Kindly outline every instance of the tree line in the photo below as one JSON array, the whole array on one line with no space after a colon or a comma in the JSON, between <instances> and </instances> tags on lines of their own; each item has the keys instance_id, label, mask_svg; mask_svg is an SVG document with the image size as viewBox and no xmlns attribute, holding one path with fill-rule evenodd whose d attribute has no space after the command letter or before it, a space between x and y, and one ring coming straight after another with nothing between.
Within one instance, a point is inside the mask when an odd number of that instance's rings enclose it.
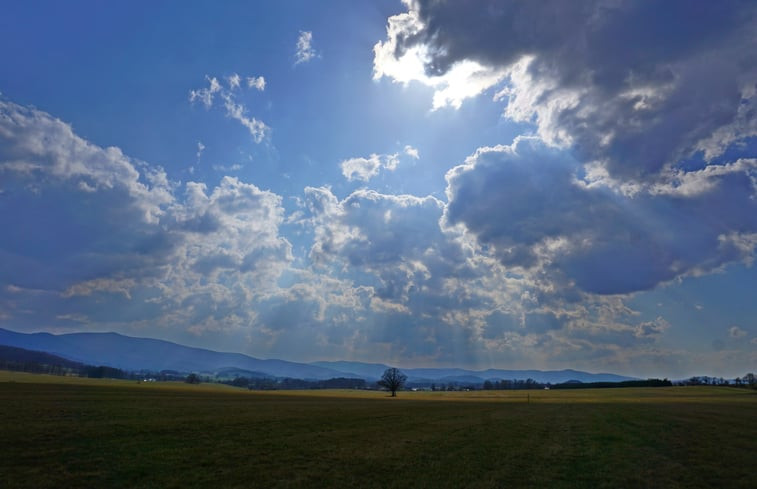
<instances>
[{"instance_id":1,"label":"tree line","mask_svg":"<svg viewBox=\"0 0 757 489\"><path fill-rule=\"evenodd\" d=\"M738 387L757 388L757 376L753 373L748 373L741 377L736 377L733 379L725 379L722 377L694 376L682 381L676 382L676 385L691 386L700 385L723 386Z\"/></svg>"},{"instance_id":2,"label":"tree line","mask_svg":"<svg viewBox=\"0 0 757 489\"><path fill-rule=\"evenodd\" d=\"M662 379L633 380L616 382L591 382L569 381L561 383L546 383L538 382L532 379L522 380L506 380L485 381L482 386L483 390L512 390L535 389L575 389L598 388L648 387L659 387L672 386L673 384L669 379Z\"/></svg>"},{"instance_id":3,"label":"tree line","mask_svg":"<svg viewBox=\"0 0 757 489\"><path fill-rule=\"evenodd\" d=\"M323 389L364 389L368 387L365 379L349 378L342 377L323 380L309 380L293 378L269 378L271 377L259 378L237 377L231 380L223 380L219 382L233 386L247 388L251 390L300 390Z\"/></svg>"}]
</instances>

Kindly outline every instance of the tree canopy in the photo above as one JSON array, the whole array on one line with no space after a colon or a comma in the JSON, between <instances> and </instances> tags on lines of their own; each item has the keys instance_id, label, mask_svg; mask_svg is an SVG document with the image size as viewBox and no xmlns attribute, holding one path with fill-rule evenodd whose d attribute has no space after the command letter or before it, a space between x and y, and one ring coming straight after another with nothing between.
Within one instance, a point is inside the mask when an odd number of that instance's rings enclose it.
<instances>
[{"instance_id":1,"label":"tree canopy","mask_svg":"<svg viewBox=\"0 0 757 489\"><path fill-rule=\"evenodd\" d=\"M379 385L386 388L391 391L392 397L396 397L396 391L400 389L405 383L408 377L402 373L398 368L389 368L384 371L381 378L378 382Z\"/></svg>"}]
</instances>

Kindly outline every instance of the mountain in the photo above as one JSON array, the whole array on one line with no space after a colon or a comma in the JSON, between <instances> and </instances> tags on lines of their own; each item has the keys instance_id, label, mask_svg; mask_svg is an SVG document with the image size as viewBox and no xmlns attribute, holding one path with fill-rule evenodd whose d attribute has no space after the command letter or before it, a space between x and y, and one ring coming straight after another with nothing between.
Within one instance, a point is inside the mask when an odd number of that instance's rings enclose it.
<instances>
[{"instance_id":1,"label":"mountain","mask_svg":"<svg viewBox=\"0 0 757 489\"><path fill-rule=\"evenodd\" d=\"M572 380L577 380L581 382L617 382L631 380L636 378L607 373L590 373L568 369L556 371L526 370L513 370L491 369L479 371L456 368L409 368L400 370L407 376L410 383L430 383L435 382L480 384L487 380L525 380L529 378L541 383L560 383ZM338 362L316 362L311 364L345 372L353 372L362 376L368 380L377 380L388 366L382 364L336 361Z\"/></svg>"},{"instance_id":2,"label":"mountain","mask_svg":"<svg viewBox=\"0 0 757 489\"><path fill-rule=\"evenodd\" d=\"M57 366L72 369L79 369L85 366L81 363L72 361L46 352L36 351L10 346L0 345L0 365L5 364L33 364L53 366Z\"/></svg>"},{"instance_id":3,"label":"mountain","mask_svg":"<svg viewBox=\"0 0 757 489\"><path fill-rule=\"evenodd\" d=\"M367 380L376 380L380 379L384 371L390 367L383 364L356 362L342 361L321 361L309 363L309 364L338 371L353 376L358 376Z\"/></svg>"},{"instance_id":4,"label":"mountain","mask_svg":"<svg viewBox=\"0 0 757 489\"><path fill-rule=\"evenodd\" d=\"M271 378L272 376L263 372L252 371L235 367L225 367L218 370L214 371L215 377L219 379L230 380L238 377L253 378Z\"/></svg>"},{"instance_id":5,"label":"mountain","mask_svg":"<svg viewBox=\"0 0 757 489\"><path fill-rule=\"evenodd\" d=\"M173 370L185 372L213 372L232 367L277 377L287 377L322 380L346 376L343 372L317 366L274 359L263 360L236 353L225 353L179 345L168 341L124 336L116 333L75 333L56 335L45 333L23 334L0 328L0 345L4 345L50 353L74 361L92 365L101 365L133 371L144 370L158 371L165 370Z\"/></svg>"},{"instance_id":6,"label":"mountain","mask_svg":"<svg viewBox=\"0 0 757 489\"><path fill-rule=\"evenodd\" d=\"M339 377L362 378L369 382L375 382L389 366L384 364L341 361L316 362L307 364L274 359L260 359L237 353L226 353L185 346L162 340L130 337L115 333L75 333L55 335L47 333L24 334L0 328L0 345L4 345L45 352L73 361L91 365L101 365L133 371L146 370L154 371L169 370L184 372L211 372L227 377L237 375L249 377L289 377L303 379L324 380ZM463 383L480 384L487 380L525 380L529 378L542 383L558 383L574 380L582 382L616 382L636 379L629 377L606 373L590 373L573 370L548 371L532 370L511 370L491 369L478 371L455 368L409 368L401 369L411 383Z\"/></svg>"}]
</instances>

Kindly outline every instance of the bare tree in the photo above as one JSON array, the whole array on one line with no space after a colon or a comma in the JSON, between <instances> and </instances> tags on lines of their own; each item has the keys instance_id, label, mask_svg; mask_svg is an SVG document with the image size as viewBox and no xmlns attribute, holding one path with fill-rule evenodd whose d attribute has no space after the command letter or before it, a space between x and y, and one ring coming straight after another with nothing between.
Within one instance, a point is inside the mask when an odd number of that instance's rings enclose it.
<instances>
[{"instance_id":1,"label":"bare tree","mask_svg":"<svg viewBox=\"0 0 757 489\"><path fill-rule=\"evenodd\" d=\"M377 381L379 385L386 388L391 391L391 396L396 398L396 391L400 389L405 383L407 378L398 368L388 368L382 375L381 380Z\"/></svg>"}]
</instances>

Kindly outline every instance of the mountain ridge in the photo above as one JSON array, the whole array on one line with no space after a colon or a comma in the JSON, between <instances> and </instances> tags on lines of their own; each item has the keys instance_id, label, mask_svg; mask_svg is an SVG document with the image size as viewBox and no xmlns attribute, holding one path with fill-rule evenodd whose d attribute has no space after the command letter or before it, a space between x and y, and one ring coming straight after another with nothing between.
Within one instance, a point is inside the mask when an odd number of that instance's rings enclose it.
<instances>
[{"instance_id":1,"label":"mountain ridge","mask_svg":"<svg viewBox=\"0 0 757 489\"><path fill-rule=\"evenodd\" d=\"M339 377L362 378L369 382L377 380L389 365L378 363L343 361L323 361L304 363L275 359L260 359L239 353L223 352L187 346L161 339L132 337L116 333L69 333L56 335L49 333L22 333L0 328L0 345L4 345L46 352L74 361L94 365L101 365L133 371L146 370L172 370L188 372L213 372L231 368L247 370L276 377L286 377L322 380ZM408 377L408 381L417 383L448 382L482 383L486 380L531 379L544 383L557 383L573 380L584 382L616 382L635 378L609 373L589 373L571 369L559 370L515 370L497 369L475 370L459 368L400 368Z\"/></svg>"}]
</instances>

